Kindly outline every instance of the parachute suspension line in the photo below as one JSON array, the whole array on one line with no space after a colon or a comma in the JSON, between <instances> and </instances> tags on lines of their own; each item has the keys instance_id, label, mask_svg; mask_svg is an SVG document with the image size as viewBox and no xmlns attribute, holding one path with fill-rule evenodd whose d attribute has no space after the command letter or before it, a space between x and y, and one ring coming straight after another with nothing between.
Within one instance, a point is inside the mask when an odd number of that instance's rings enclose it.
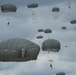
<instances>
[{"instance_id":1,"label":"parachute suspension line","mask_svg":"<svg viewBox=\"0 0 76 75\"><path fill-rule=\"evenodd\" d=\"M57 18L56 14L55 16L55 20Z\"/></svg>"},{"instance_id":2,"label":"parachute suspension line","mask_svg":"<svg viewBox=\"0 0 76 75\"><path fill-rule=\"evenodd\" d=\"M32 11L33 20L35 20L35 13L36 12Z\"/></svg>"},{"instance_id":3,"label":"parachute suspension line","mask_svg":"<svg viewBox=\"0 0 76 75\"><path fill-rule=\"evenodd\" d=\"M74 25L74 29L76 29L75 27Z\"/></svg>"},{"instance_id":4,"label":"parachute suspension line","mask_svg":"<svg viewBox=\"0 0 76 75\"><path fill-rule=\"evenodd\" d=\"M48 34L48 39L50 39L50 36Z\"/></svg>"},{"instance_id":5,"label":"parachute suspension line","mask_svg":"<svg viewBox=\"0 0 76 75\"><path fill-rule=\"evenodd\" d=\"M49 54L48 54L48 61L51 68L53 68L52 65L53 60L50 59L50 54L49 56L50 53L52 52L48 51Z\"/></svg>"}]
</instances>

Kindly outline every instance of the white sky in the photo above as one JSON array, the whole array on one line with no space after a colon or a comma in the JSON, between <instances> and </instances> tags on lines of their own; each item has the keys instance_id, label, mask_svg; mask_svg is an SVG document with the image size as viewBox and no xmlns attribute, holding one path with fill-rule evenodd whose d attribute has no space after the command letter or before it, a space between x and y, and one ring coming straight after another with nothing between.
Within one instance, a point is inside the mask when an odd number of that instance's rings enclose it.
<instances>
[{"instance_id":1,"label":"white sky","mask_svg":"<svg viewBox=\"0 0 76 75\"><path fill-rule=\"evenodd\" d=\"M76 29L74 29L74 26L76 25L70 24L70 22L72 19L76 19L76 0L0 0L0 5L4 4L9 3L13 4L17 6L17 12L13 13L2 13L0 10L0 41L11 38L24 38L32 41L40 45L41 47L41 42L42 42L47 39L48 39L48 36L51 39L55 39L59 41L60 41L61 45L61 50L57 53L52 53L48 54L48 52L43 52L41 49L37 59L38 60L33 61L23 62L0 62L0 75L56 75L56 73L61 71L65 73L67 74L65 75L76 75ZM49 28L53 31L52 32L51 34L38 33L38 29L40 28L44 29ZM35 3L35 2L39 4L38 8L33 9L29 9L27 8L27 4L31 3ZM52 8L56 6L60 8L60 11L57 13L52 12ZM39 35L43 35L44 38L41 40L36 39L36 35L37 36ZM51 59L53 60L52 65L53 63L53 69L51 69L49 65L50 65L49 59ZM67 29L66 30L62 30L61 28L62 26L66 26ZM10 24L8 27L7 22L8 22L7 19L10 19ZM69 10L68 5L69 7L68 3L72 3L70 4L71 8ZM70 46L66 48L64 46ZM31 14L34 12L34 15ZM48 60L48 56L50 57ZM70 13L70 15L67 14ZM57 16L57 18L54 17ZM35 17L35 21L34 19Z\"/></svg>"}]
</instances>

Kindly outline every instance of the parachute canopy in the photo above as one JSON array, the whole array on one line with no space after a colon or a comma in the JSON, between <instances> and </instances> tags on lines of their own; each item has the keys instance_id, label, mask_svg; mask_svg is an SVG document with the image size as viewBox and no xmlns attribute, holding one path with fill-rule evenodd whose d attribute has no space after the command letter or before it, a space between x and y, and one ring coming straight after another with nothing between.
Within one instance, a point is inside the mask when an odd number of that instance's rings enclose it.
<instances>
[{"instance_id":1,"label":"parachute canopy","mask_svg":"<svg viewBox=\"0 0 76 75\"><path fill-rule=\"evenodd\" d=\"M46 29L45 28L44 33L52 33L52 30L50 29Z\"/></svg>"},{"instance_id":2,"label":"parachute canopy","mask_svg":"<svg viewBox=\"0 0 76 75\"><path fill-rule=\"evenodd\" d=\"M44 36L40 35L35 38L39 39L42 39L43 37Z\"/></svg>"},{"instance_id":3,"label":"parachute canopy","mask_svg":"<svg viewBox=\"0 0 76 75\"><path fill-rule=\"evenodd\" d=\"M71 20L70 23L72 24L76 24L76 18L75 20Z\"/></svg>"},{"instance_id":4,"label":"parachute canopy","mask_svg":"<svg viewBox=\"0 0 76 75\"><path fill-rule=\"evenodd\" d=\"M3 4L5 5L1 5L1 11L4 12L16 12L17 8L15 5L9 4Z\"/></svg>"},{"instance_id":5,"label":"parachute canopy","mask_svg":"<svg viewBox=\"0 0 76 75\"><path fill-rule=\"evenodd\" d=\"M30 8L34 8L38 7L38 4L36 3L30 3L32 4L28 4L27 7Z\"/></svg>"},{"instance_id":6,"label":"parachute canopy","mask_svg":"<svg viewBox=\"0 0 76 75\"><path fill-rule=\"evenodd\" d=\"M66 29L65 25L64 27L63 25L62 29Z\"/></svg>"},{"instance_id":7,"label":"parachute canopy","mask_svg":"<svg viewBox=\"0 0 76 75\"><path fill-rule=\"evenodd\" d=\"M60 72L56 73L56 75L65 75L65 73L63 72Z\"/></svg>"},{"instance_id":8,"label":"parachute canopy","mask_svg":"<svg viewBox=\"0 0 76 75\"><path fill-rule=\"evenodd\" d=\"M10 61L16 61L18 62L21 61L19 62L24 61L36 60L40 50L40 47L36 44L35 43L25 39L17 38L13 38L11 39L5 40L0 43L0 61L7 61L5 62Z\"/></svg>"},{"instance_id":9,"label":"parachute canopy","mask_svg":"<svg viewBox=\"0 0 76 75\"><path fill-rule=\"evenodd\" d=\"M44 30L43 29L39 29L38 32L43 32Z\"/></svg>"},{"instance_id":10,"label":"parachute canopy","mask_svg":"<svg viewBox=\"0 0 76 75\"><path fill-rule=\"evenodd\" d=\"M42 49L43 51L47 51L58 52L60 49L60 42L54 39L49 39L45 40L42 44Z\"/></svg>"},{"instance_id":11,"label":"parachute canopy","mask_svg":"<svg viewBox=\"0 0 76 75\"><path fill-rule=\"evenodd\" d=\"M54 7L52 10L52 12L59 12L61 10L57 7Z\"/></svg>"}]
</instances>

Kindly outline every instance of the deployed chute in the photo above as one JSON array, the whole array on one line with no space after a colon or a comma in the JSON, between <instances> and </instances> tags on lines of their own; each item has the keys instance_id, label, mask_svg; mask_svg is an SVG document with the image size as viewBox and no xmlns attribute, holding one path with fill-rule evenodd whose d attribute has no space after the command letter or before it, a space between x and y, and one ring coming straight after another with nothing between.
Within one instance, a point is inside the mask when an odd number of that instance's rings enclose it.
<instances>
[{"instance_id":1,"label":"deployed chute","mask_svg":"<svg viewBox=\"0 0 76 75\"><path fill-rule=\"evenodd\" d=\"M40 39L44 38L43 37L42 35L39 35L35 38Z\"/></svg>"},{"instance_id":2,"label":"deployed chute","mask_svg":"<svg viewBox=\"0 0 76 75\"><path fill-rule=\"evenodd\" d=\"M56 73L56 75L65 75L65 73L63 72L60 72Z\"/></svg>"},{"instance_id":3,"label":"deployed chute","mask_svg":"<svg viewBox=\"0 0 76 75\"><path fill-rule=\"evenodd\" d=\"M38 32L44 32L44 30L42 29L38 29Z\"/></svg>"},{"instance_id":4,"label":"deployed chute","mask_svg":"<svg viewBox=\"0 0 76 75\"><path fill-rule=\"evenodd\" d=\"M42 44L42 50L45 51L58 52L59 52L61 45L60 47L60 42L54 39L49 39L45 40Z\"/></svg>"},{"instance_id":5,"label":"deployed chute","mask_svg":"<svg viewBox=\"0 0 76 75\"><path fill-rule=\"evenodd\" d=\"M60 9L58 7L54 7L52 10L52 12L59 12Z\"/></svg>"},{"instance_id":6,"label":"deployed chute","mask_svg":"<svg viewBox=\"0 0 76 75\"><path fill-rule=\"evenodd\" d=\"M17 8L15 5L9 4L3 4L5 5L1 5L1 11L5 13L8 12L16 12Z\"/></svg>"},{"instance_id":7,"label":"deployed chute","mask_svg":"<svg viewBox=\"0 0 76 75\"><path fill-rule=\"evenodd\" d=\"M67 28L64 26L61 28L65 30Z\"/></svg>"},{"instance_id":8,"label":"deployed chute","mask_svg":"<svg viewBox=\"0 0 76 75\"><path fill-rule=\"evenodd\" d=\"M25 39L17 38L13 38L11 39L5 40L0 43L0 61L6 61L4 62L13 61L18 62L25 61L36 60L40 50L40 47L36 44L35 43Z\"/></svg>"},{"instance_id":9,"label":"deployed chute","mask_svg":"<svg viewBox=\"0 0 76 75\"><path fill-rule=\"evenodd\" d=\"M45 28L44 33L52 33L52 30L50 29L46 29Z\"/></svg>"},{"instance_id":10,"label":"deployed chute","mask_svg":"<svg viewBox=\"0 0 76 75\"><path fill-rule=\"evenodd\" d=\"M71 20L70 23L72 24L76 24L76 20Z\"/></svg>"},{"instance_id":11,"label":"deployed chute","mask_svg":"<svg viewBox=\"0 0 76 75\"><path fill-rule=\"evenodd\" d=\"M69 22L72 24L76 24L76 19L72 20ZM74 28L75 30L75 25Z\"/></svg>"},{"instance_id":12,"label":"deployed chute","mask_svg":"<svg viewBox=\"0 0 76 75\"><path fill-rule=\"evenodd\" d=\"M28 4L27 7L30 8L34 8L38 7L38 4L36 3L30 3L32 4Z\"/></svg>"}]
</instances>

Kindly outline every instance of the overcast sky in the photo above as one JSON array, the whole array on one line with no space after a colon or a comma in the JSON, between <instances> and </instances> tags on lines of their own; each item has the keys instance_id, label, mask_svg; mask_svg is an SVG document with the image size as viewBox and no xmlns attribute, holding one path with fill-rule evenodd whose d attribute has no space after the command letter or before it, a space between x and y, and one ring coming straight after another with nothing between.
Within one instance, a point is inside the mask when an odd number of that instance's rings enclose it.
<instances>
[{"instance_id":1,"label":"overcast sky","mask_svg":"<svg viewBox=\"0 0 76 75\"><path fill-rule=\"evenodd\" d=\"M42 51L42 49L41 49L39 54L37 60L25 62L0 62L0 75L56 75L57 72L63 72L67 74L65 75L76 75L76 29L74 29L74 25L76 28L76 24L70 24L70 21L74 19L76 19L76 0L0 0L0 5L5 4L12 4L16 5L17 9L18 10L14 13L4 13L0 11L0 41L2 41L6 39L13 38L24 38L32 41L36 43L41 47L41 43L49 37L51 39L55 39L61 42L61 48L59 52L57 53L50 52L50 53ZM40 28L45 29L50 28L52 31L53 32L49 34L39 33L38 34L38 29L42 29ZM33 9L31 9L27 8L27 4L29 4L30 3L37 3L40 5L37 8ZM60 9L60 11L58 13L52 12L52 8L55 7L59 7ZM53 69L51 69L50 64L51 62L47 61L50 59L53 60L52 65L53 65ZM35 39L37 38L35 37L39 35L43 35L43 39ZM66 30L62 30L61 28L62 26L66 26L67 29ZM7 19L9 19L10 25L7 25L8 21ZM69 46L67 48L63 47L65 46ZM71 8L69 10L69 4ZM34 15L32 15L33 13L34 11ZM70 15L67 14L71 13L70 14ZM57 18L54 17L57 16ZM34 19L35 17L35 21ZM48 57L49 55L49 58Z\"/></svg>"}]
</instances>

